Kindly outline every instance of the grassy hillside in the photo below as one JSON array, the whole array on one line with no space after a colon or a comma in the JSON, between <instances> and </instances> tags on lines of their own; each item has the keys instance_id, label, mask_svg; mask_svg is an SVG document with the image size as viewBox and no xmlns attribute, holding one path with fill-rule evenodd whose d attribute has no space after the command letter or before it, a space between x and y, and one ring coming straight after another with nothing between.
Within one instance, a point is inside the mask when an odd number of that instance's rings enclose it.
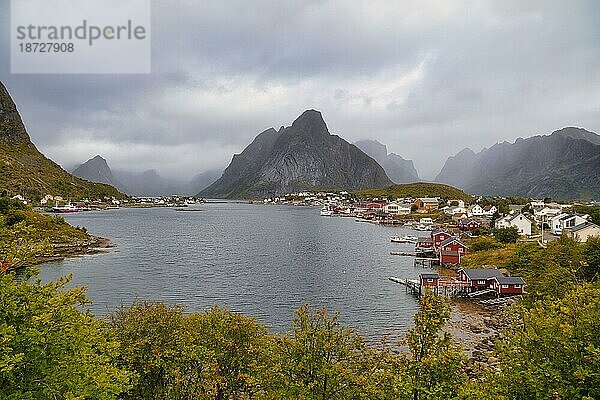
<instances>
[{"instance_id":1,"label":"grassy hillside","mask_svg":"<svg viewBox=\"0 0 600 400\"><path fill-rule=\"evenodd\" d=\"M107 197L123 198L127 197L112 186L89 182L71 175L38 151L33 144L25 142L9 143L0 139L0 193L11 195L21 194L30 199L38 199L47 194L59 195L65 198L76 199L88 198L93 199ZM3 125L0 121L0 131Z\"/></svg>"},{"instance_id":2,"label":"grassy hillside","mask_svg":"<svg viewBox=\"0 0 600 400\"><path fill-rule=\"evenodd\" d=\"M367 189L353 192L358 198L365 199L379 197L395 198L412 197L439 197L445 199L461 199L467 202L471 202L474 198L461 190L449 185L434 183L418 182L407 184L399 184L380 189Z\"/></svg>"},{"instance_id":3,"label":"grassy hillside","mask_svg":"<svg viewBox=\"0 0 600 400\"><path fill-rule=\"evenodd\" d=\"M85 198L96 199L106 197L124 198L125 196L112 186L101 184L93 183L74 177L40 153L31 141L12 98L0 81L0 194L14 195L19 194L31 199L38 199L47 194L56 195L75 200Z\"/></svg>"}]
</instances>

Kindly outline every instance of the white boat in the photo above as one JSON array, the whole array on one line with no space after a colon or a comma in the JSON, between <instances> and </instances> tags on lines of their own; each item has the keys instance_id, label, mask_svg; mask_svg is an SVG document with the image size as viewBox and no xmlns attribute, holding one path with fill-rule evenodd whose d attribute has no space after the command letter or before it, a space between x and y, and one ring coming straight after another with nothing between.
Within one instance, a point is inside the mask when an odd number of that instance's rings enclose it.
<instances>
[{"instance_id":1,"label":"white boat","mask_svg":"<svg viewBox=\"0 0 600 400\"><path fill-rule=\"evenodd\" d=\"M80 209L75 206L71 204L66 204L68 205L60 206L56 206L51 209L55 213L72 213L81 211Z\"/></svg>"},{"instance_id":2,"label":"white boat","mask_svg":"<svg viewBox=\"0 0 600 400\"><path fill-rule=\"evenodd\" d=\"M397 236L391 237L391 242L396 243L416 243L418 240L418 238L414 236L408 235L407 235L400 237L401 236Z\"/></svg>"},{"instance_id":3,"label":"white boat","mask_svg":"<svg viewBox=\"0 0 600 400\"><path fill-rule=\"evenodd\" d=\"M327 208L328 207L323 207L321 210L320 215L323 216L333 216L333 211Z\"/></svg>"}]
</instances>

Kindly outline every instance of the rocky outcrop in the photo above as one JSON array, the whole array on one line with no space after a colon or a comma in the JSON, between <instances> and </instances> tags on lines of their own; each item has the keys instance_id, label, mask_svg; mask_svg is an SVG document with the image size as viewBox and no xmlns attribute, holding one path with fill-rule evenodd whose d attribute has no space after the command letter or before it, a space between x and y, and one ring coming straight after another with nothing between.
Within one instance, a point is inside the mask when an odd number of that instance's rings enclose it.
<instances>
[{"instance_id":1,"label":"rocky outcrop","mask_svg":"<svg viewBox=\"0 0 600 400\"><path fill-rule=\"evenodd\" d=\"M358 148L336 135L330 134L320 112L313 110L307 110L288 127L283 127L278 130L271 128L258 135L254 140L242 153L235 155L220 179L198 194L203 197L226 198L260 198L313 189L346 189L350 190L375 187L384 187L392 184L381 166Z\"/></svg>"}]
</instances>

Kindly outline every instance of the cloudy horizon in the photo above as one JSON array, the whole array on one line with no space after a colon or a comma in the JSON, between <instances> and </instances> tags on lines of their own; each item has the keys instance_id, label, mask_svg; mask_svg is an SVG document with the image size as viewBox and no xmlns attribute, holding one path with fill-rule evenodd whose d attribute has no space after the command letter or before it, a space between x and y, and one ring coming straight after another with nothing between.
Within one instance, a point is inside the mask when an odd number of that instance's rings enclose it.
<instances>
[{"instance_id":1,"label":"cloudy horizon","mask_svg":"<svg viewBox=\"0 0 600 400\"><path fill-rule=\"evenodd\" d=\"M10 75L8 31L9 1L0 0L0 16L5 33L0 43L0 76L17 104L33 142L46 155L68 169L100 153L114 169L140 171L153 168L166 177L186 179L206 170L227 167L233 154L241 152L257 134L270 127L289 126L305 109L320 109L331 133L353 142L363 139L379 140L391 151L413 161L422 179L432 180L447 158L467 147L478 151L495 143L552 132L569 125L600 133L600 16L600 2L508 1L470 3L459 1L367 1L220 2L152 2L152 73L136 75Z\"/></svg>"}]
</instances>

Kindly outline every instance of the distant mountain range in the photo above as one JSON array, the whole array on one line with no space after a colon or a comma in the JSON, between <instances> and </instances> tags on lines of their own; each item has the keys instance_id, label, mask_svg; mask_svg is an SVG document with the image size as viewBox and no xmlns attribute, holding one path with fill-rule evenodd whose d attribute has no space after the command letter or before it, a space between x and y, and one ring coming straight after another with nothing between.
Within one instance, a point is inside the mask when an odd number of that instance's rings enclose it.
<instances>
[{"instance_id":1,"label":"distant mountain range","mask_svg":"<svg viewBox=\"0 0 600 400\"><path fill-rule=\"evenodd\" d=\"M600 199L600 136L581 128L567 127L544 136L536 136L525 139L518 138L514 143L500 143L476 153L467 148L447 160L435 181L450 184L471 193L486 195L521 196L537 198L550 197L557 199Z\"/></svg>"},{"instance_id":2,"label":"distant mountain range","mask_svg":"<svg viewBox=\"0 0 600 400\"><path fill-rule=\"evenodd\" d=\"M97 155L77 167L72 171L73 175L92 182L97 182L109 184L116 187L123 192L133 196L167 196L176 194L183 195L193 195L205 188L218 179L222 172L218 170L211 170L197 175L189 182L180 181L166 178L159 175L156 170L151 169L140 173L136 173L120 170L111 170L106 160L99 155Z\"/></svg>"},{"instance_id":3,"label":"distant mountain range","mask_svg":"<svg viewBox=\"0 0 600 400\"><path fill-rule=\"evenodd\" d=\"M330 134L320 112L315 110L307 110L288 127L282 127L278 130L271 128L261 133L240 154L236 154L220 179L199 193L200 196L218 198L260 198L313 189L345 189L350 190L368 188L384 187L392 184L382 167L373 159L358 148L336 135Z\"/></svg>"},{"instance_id":4,"label":"distant mountain range","mask_svg":"<svg viewBox=\"0 0 600 400\"><path fill-rule=\"evenodd\" d=\"M113 187L105 184L93 183L74 177L41 153L31 141L14 102L4 85L0 81L0 192L9 195L15 195L19 194L31 199L40 198L47 194L52 195L59 195L65 198L76 199L88 198L93 199L107 197L124 198L125 196Z\"/></svg>"},{"instance_id":5,"label":"distant mountain range","mask_svg":"<svg viewBox=\"0 0 600 400\"><path fill-rule=\"evenodd\" d=\"M400 156L394 153L387 154L387 146L375 140L362 140L354 143L355 145L365 153L377 161L384 169L389 178L396 184L417 182L419 179L417 171L415 168L412 160L407 160Z\"/></svg>"}]
</instances>

